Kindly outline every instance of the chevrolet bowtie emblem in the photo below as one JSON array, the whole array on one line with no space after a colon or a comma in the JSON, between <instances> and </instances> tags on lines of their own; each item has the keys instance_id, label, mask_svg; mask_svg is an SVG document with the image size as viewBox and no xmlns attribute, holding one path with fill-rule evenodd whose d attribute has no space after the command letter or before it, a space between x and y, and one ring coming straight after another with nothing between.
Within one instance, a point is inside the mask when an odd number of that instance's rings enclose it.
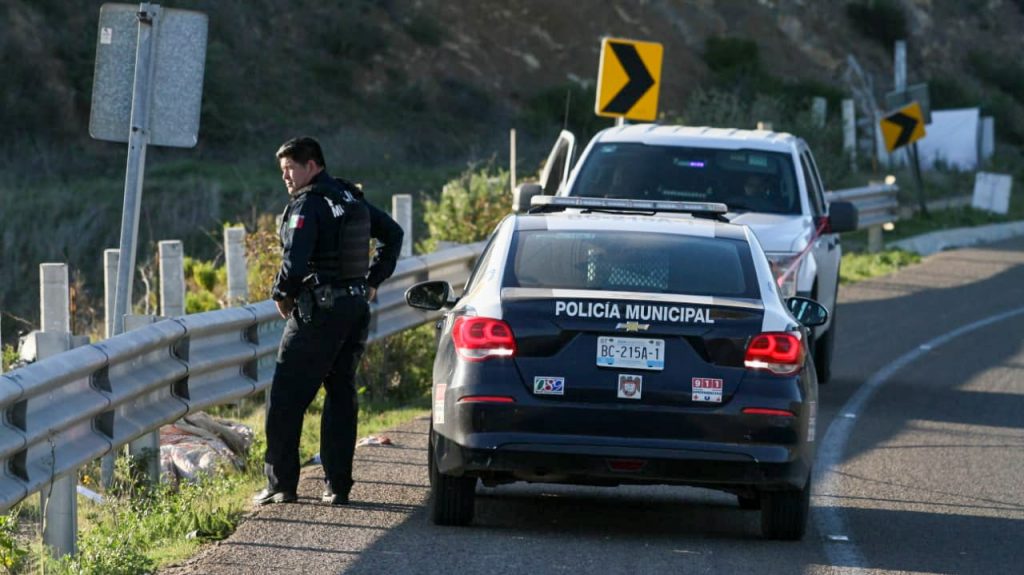
<instances>
[{"instance_id":1,"label":"chevrolet bowtie emblem","mask_svg":"<svg viewBox=\"0 0 1024 575\"><path fill-rule=\"evenodd\" d=\"M616 329L622 329L628 332L636 332L649 330L650 324L641 324L635 321L629 321L631 322L619 323L616 325Z\"/></svg>"}]
</instances>

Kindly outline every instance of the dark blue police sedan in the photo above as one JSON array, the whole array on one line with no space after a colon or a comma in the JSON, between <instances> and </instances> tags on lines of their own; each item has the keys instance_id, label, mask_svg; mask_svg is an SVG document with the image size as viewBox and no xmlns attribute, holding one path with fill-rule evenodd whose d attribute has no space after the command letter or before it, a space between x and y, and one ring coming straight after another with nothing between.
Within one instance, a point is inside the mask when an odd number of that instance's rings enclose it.
<instances>
[{"instance_id":1,"label":"dark blue police sedan","mask_svg":"<svg viewBox=\"0 0 1024 575\"><path fill-rule=\"evenodd\" d=\"M807 346L807 328L827 321L825 308L806 298L782 299L761 246L749 228L724 221L725 205L676 202L539 197L530 213L509 215L494 231L459 299L446 282L432 281L415 285L406 292L407 303L420 309L449 309L441 323L433 376L433 404L429 451L432 519L439 524L458 525L472 522L477 479L490 486L515 481L596 485L645 484L692 485L735 493L742 508L761 509L763 534L768 538L800 539L807 521L813 460L818 384Z\"/></svg>"}]
</instances>

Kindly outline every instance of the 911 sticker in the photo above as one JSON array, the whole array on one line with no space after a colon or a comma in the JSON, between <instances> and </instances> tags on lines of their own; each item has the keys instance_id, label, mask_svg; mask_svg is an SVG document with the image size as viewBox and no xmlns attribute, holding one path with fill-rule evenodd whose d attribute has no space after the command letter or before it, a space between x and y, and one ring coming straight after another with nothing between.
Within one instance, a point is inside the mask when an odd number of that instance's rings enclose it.
<instances>
[{"instance_id":1,"label":"911 sticker","mask_svg":"<svg viewBox=\"0 0 1024 575\"><path fill-rule=\"evenodd\" d=\"M539 395L564 395L564 377L538 376L534 378L534 386L533 393Z\"/></svg>"},{"instance_id":2,"label":"911 sticker","mask_svg":"<svg viewBox=\"0 0 1024 575\"><path fill-rule=\"evenodd\" d=\"M446 388L448 384L438 384L435 386L433 408L433 422L439 425L443 425L445 421L444 415Z\"/></svg>"},{"instance_id":3,"label":"911 sticker","mask_svg":"<svg viewBox=\"0 0 1024 575\"><path fill-rule=\"evenodd\" d=\"M715 378L692 378L692 401L697 402L721 403L723 392L723 380Z\"/></svg>"},{"instance_id":4,"label":"911 sticker","mask_svg":"<svg viewBox=\"0 0 1024 575\"><path fill-rule=\"evenodd\" d=\"M630 374L618 374L618 386L617 397L627 399L641 399L642 395L642 376Z\"/></svg>"}]
</instances>

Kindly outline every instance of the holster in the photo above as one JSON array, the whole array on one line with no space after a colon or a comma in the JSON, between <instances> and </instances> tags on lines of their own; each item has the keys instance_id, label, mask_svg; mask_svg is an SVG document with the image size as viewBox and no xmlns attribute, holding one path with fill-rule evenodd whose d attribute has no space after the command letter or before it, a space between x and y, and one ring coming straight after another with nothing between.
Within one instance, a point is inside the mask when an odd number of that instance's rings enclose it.
<instances>
[{"instance_id":1,"label":"holster","mask_svg":"<svg viewBox=\"0 0 1024 575\"><path fill-rule=\"evenodd\" d=\"M312 315L314 303L314 298L312 290L308 289L302 289L299 294L296 300L296 305L298 312L299 318L302 323L310 323L312 320Z\"/></svg>"},{"instance_id":2,"label":"holster","mask_svg":"<svg viewBox=\"0 0 1024 575\"><path fill-rule=\"evenodd\" d=\"M323 310L329 310L333 308L334 304L334 293L331 284L325 283L314 287L312 291L313 297L317 307Z\"/></svg>"}]
</instances>

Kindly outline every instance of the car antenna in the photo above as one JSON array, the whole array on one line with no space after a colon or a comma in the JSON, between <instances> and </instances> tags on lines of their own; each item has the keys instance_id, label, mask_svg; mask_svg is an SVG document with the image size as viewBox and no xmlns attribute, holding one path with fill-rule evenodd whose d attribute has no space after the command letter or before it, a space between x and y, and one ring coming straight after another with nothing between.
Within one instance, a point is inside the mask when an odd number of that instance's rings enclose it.
<instances>
[{"instance_id":1,"label":"car antenna","mask_svg":"<svg viewBox=\"0 0 1024 575\"><path fill-rule=\"evenodd\" d=\"M566 91L565 106L563 117L563 125L562 129L567 131L569 113L570 109L571 99L571 94L572 92L571 87L567 87Z\"/></svg>"}]
</instances>

